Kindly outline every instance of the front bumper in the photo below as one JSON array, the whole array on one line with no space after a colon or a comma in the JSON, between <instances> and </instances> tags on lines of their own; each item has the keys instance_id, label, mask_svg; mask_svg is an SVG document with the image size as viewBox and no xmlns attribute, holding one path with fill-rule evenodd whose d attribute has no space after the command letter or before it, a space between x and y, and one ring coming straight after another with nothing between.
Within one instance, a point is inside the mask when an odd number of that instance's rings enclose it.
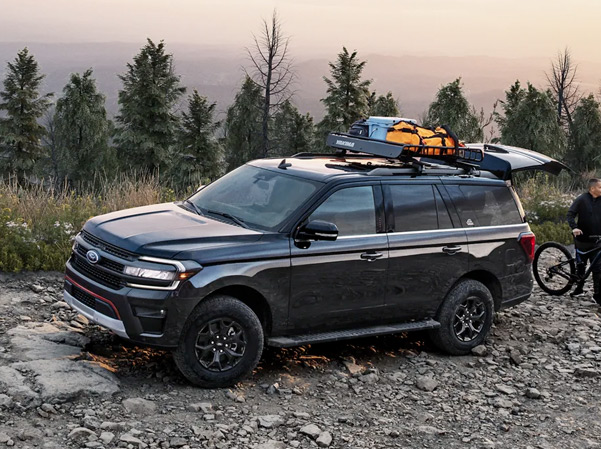
<instances>
[{"instance_id":1,"label":"front bumper","mask_svg":"<svg viewBox=\"0 0 601 449\"><path fill-rule=\"evenodd\" d=\"M188 316L199 300L190 288L182 288L189 294L184 294L181 287L188 286L188 281L175 291L155 290L123 286L118 289L110 288L84 276L73 268L70 259L66 265L64 288L64 300L74 309L90 320L110 330L119 336L137 343L166 348L172 348L178 345L183 326Z\"/></svg>"},{"instance_id":2,"label":"front bumper","mask_svg":"<svg viewBox=\"0 0 601 449\"><path fill-rule=\"evenodd\" d=\"M90 320L110 330L119 336L126 339L130 339L125 329L124 323L117 319L111 318L87 306L75 298L66 290L64 290L63 296L66 303L72 308Z\"/></svg>"}]
</instances>

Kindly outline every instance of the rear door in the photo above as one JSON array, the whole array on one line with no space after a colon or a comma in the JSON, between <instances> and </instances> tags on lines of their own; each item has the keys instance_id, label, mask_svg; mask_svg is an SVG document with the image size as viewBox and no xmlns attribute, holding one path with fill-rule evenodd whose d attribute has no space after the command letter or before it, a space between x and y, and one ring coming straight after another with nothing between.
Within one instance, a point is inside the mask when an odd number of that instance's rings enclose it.
<instances>
[{"instance_id":1,"label":"rear door","mask_svg":"<svg viewBox=\"0 0 601 449\"><path fill-rule=\"evenodd\" d=\"M434 316L439 305L453 284L468 271L468 251L466 234L453 211L445 191L437 183L416 181L383 184L386 203L390 261L389 262L388 285L386 296L387 316L397 321Z\"/></svg>"}]
</instances>

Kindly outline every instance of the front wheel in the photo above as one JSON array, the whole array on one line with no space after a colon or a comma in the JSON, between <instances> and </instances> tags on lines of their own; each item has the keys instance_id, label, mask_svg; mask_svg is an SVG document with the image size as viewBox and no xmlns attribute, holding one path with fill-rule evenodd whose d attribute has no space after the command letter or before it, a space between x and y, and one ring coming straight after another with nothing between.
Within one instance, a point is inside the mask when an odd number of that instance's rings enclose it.
<instances>
[{"instance_id":1,"label":"front wheel","mask_svg":"<svg viewBox=\"0 0 601 449\"><path fill-rule=\"evenodd\" d=\"M533 272L535 279L542 290L552 295L561 295L566 293L571 289L575 279L575 263L573 258L569 251L561 244L554 242L546 242L536 250L533 262Z\"/></svg>"},{"instance_id":2,"label":"front wheel","mask_svg":"<svg viewBox=\"0 0 601 449\"><path fill-rule=\"evenodd\" d=\"M204 300L193 310L184 327L178 348L173 352L174 359L179 369L188 380L197 385L206 388L217 388L231 385L252 372L259 362L263 348L263 332L261 324L255 313L241 301L229 296L219 295Z\"/></svg>"},{"instance_id":3,"label":"front wheel","mask_svg":"<svg viewBox=\"0 0 601 449\"><path fill-rule=\"evenodd\" d=\"M494 312L494 303L491 293L485 285L478 281L470 279L466 279L461 281L448 293L437 314L437 319L440 323L440 327L429 332L431 340L438 348L452 355L462 355L467 354L475 347L483 343L492 325Z\"/></svg>"}]
</instances>

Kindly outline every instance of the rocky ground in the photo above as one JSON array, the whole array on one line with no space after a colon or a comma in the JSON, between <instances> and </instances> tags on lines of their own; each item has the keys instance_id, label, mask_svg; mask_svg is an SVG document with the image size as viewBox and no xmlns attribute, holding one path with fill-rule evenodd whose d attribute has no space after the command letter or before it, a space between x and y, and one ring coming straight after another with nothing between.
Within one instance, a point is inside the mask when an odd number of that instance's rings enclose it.
<instances>
[{"instance_id":1,"label":"rocky ground","mask_svg":"<svg viewBox=\"0 0 601 449\"><path fill-rule=\"evenodd\" d=\"M589 298L551 297L536 290L530 301L498 314L488 343L465 357L450 357L434 351L422 334L391 336L283 350L268 349L254 375L232 389L204 390L193 387L179 374L168 352L133 346L123 342L69 310L61 300L62 277L59 273L0 275L0 446L27 448L148 448L175 448L262 449L297 448L601 448L601 317Z\"/></svg>"}]
</instances>

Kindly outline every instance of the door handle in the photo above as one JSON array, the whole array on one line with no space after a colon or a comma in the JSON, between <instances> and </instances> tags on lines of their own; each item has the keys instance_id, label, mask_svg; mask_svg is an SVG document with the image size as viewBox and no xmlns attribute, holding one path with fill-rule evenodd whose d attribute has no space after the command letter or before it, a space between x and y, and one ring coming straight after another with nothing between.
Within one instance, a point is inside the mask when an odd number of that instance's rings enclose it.
<instances>
[{"instance_id":1,"label":"door handle","mask_svg":"<svg viewBox=\"0 0 601 449\"><path fill-rule=\"evenodd\" d=\"M454 255L461 251L461 246L455 246L446 246L442 248L442 251L447 254L452 255Z\"/></svg>"},{"instance_id":2,"label":"door handle","mask_svg":"<svg viewBox=\"0 0 601 449\"><path fill-rule=\"evenodd\" d=\"M369 262L372 262L383 256L383 253L373 252L366 252L361 254L360 258Z\"/></svg>"}]
</instances>

